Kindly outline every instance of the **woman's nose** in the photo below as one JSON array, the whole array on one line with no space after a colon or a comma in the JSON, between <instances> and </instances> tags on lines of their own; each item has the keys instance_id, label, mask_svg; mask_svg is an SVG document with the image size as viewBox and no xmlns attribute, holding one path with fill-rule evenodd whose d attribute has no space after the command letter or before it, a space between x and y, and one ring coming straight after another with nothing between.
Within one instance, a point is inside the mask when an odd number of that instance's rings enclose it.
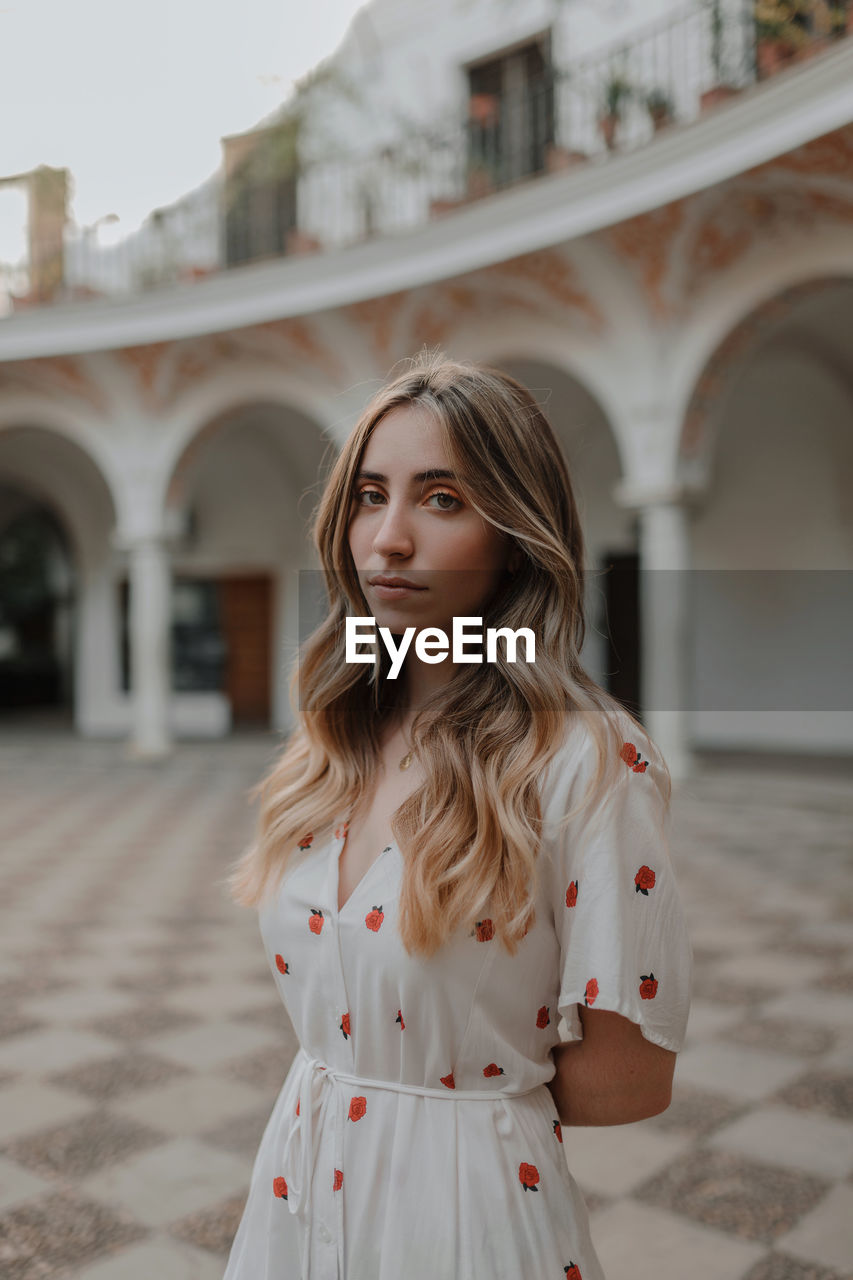
<instances>
[{"instance_id":1,"label":"woman's nose","mask_svg":"<svg viewBox=\"0 0 853 1280\"><path fill-rule=\"evenodd\" d=\"M390 504L385 512L374 537L374 549L377 554L410 553L413 547L413 543L410 525L403 510Z\"/></svg>"}]
</instances>

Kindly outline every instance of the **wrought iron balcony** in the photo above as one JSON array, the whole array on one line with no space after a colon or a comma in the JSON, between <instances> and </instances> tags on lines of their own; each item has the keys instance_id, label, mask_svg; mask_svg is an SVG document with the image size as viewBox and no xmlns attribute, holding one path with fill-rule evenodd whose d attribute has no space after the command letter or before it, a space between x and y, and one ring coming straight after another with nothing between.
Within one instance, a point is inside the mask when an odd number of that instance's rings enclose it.
<instances>
[{"instance_id":1,"label":"wrought iron balcony","mask_svg":"<svg viewBox=\"0 0 853 1280\"><path fill-rule=\"evenodd\" d=\"M607 163L612 157L646 146L661 129L687 124L748 87L826 49L853 30L853 0L786 0L695 0L688 7L614 45L524 81L515 92L471 92L465 104L452 106L444 120L386 137L363 153L311 159L286 122L248 137L240 163L226 165L216 181L150 217L140 231L115 246L105 247L58 220L56 210L30 230L27 259L0 267L0 311L12 312L41 303L135 294L161 284L187 282L248 263L345 247L373 237L398 235L513 186L580 165Z\"/></svg>"}]
</instances>

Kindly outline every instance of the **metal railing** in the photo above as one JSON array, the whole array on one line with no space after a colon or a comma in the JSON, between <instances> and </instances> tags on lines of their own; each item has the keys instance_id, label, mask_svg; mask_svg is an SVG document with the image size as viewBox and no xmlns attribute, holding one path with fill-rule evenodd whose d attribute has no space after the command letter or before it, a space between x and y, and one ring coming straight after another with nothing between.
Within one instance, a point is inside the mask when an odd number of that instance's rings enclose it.
<instances>
[{"instance_id":1,"label":"metal railing","mask_svg":"<svg viewBox=\"0 0 853 1280\"><path fill-rule=\"evenodd\" d=\"M134 294L167 283L188 282L248 263L345 247L375 236L391 236L416 229L437 217L520 183L579 165L606 163L612 156L646 146L661 129L694 121L717 104L796 61L819 52L853 28L853 0L832 6L788 2L788 21L775 21L773 3L756 4L756 0L696 0L687 7L609 47L527 82L517 93L474 94L442 122L377 141L368 152L311 160L290 148L286 166L248 164L150 217L138 233L109 248L71 227L42 241L31 233L27 260L0 266L0 311L13 312L38 304Z\"/></svg>"}]
</instances>

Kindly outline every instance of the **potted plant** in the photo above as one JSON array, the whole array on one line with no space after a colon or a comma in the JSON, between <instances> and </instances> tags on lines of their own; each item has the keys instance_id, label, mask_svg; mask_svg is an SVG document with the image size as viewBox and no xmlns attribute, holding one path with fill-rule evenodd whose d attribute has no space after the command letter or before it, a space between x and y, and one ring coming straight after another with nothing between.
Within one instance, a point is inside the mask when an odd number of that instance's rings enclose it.
<instances>
[{"instance_id":1,"label":"potted plant","mask_svg":"<svg viewBox=\"0 0 853 1280\"><path fill-rule=\"evenodd\" d=\"M569 168L576 164L586 161L589 157L586 152L570 149L555 143L547 143L545 150L545 168L547 172L558 172Z\"/></svg>"},{"instance_id":2,"label":"potted plant","mask_svg":"<svg viewBox=\"0 0 853 1280\"><path fill-rule=\"evenodd\" d=\"M808 42L809 34L804 21L808 15L807 9L800 3L784 3L780 0L764 0L755 6L756 64L759 79L767 78L785 66Z\"/></svg>"},{"instance_id":3,"label":"potted plant","mask_svg":"<svg viewBox=\"0 0 853 1280\"><path fill-rule=\"evenodd\" d=\"M616 131L621 120L625 105L633 95L633 87L622 71L613 71L609 79L605 84L602 99L602 106L598 121L599 127L608 150L613 150L615 146Z\"/></svg>"},{"instance_id":4,"label":"potted plant","mask_svg":"<svg viewBox=\"0 0 853 1280\"><path fill-rule=\"evenodd\" d=\"M645 94L645 105L651 118L655 131L670 123L674 117L674 109L672 100L662 89L656 88Z\"/></svg>"},{"instance_id":5,"label":"potted plant","mask_svg":"<svg viewBox=\"0 0 853 1280\"><path fill-rule=\"evenodd\" d=\"M725 65L724 46L725 24L721 0L715 0L710 10L711 32L711 58L714 76L714 84L700 96L700 109L705 110L737 94L739 89L728 82Z\"/></svg>"},{"instance_id":6,"label":"potted plant","mask_svg":"<svg viewBox=\"0 0 853 1280\"><path fill-rule=\"evenodd\" d=\"M846 2L830 6L829 13L829 38L836 39L849 34L853 34L853 4Z\"/></svg>"}]
</instances>

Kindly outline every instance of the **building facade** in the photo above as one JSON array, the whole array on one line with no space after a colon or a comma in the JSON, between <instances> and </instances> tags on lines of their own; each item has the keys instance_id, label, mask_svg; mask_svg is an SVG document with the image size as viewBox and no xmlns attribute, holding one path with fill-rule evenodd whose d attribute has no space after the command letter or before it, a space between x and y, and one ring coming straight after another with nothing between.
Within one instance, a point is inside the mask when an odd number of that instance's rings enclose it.
<instances>
[{"instance_id":1,"label":"building facade","mask_svg":"<svg viewBox=\"0 0 853 1280\"><path fill-rule=\"evenodd\" d=\"M129 739L138 754L161 755L175 737L222 735L243 724L289 728L288 679L309 611L301 571L317 567L305 530L325 472L373 389L423 344L506 368L540 397L566 453L587 530L590 632L584 654L590 672L641 713L679 777L700 749L853 752L849 654L853 520L853 54L846 6L809 5L803 22L773 29L743 2L623 5L446 0L440 6L375 0L357 15L337 52L282 110L248 135L224 140L222 173L105 258L85 260L69 231L33 256L33 273L0 322L0 706L65 705L79 734Z\"/></svg>"}]
</instances>

